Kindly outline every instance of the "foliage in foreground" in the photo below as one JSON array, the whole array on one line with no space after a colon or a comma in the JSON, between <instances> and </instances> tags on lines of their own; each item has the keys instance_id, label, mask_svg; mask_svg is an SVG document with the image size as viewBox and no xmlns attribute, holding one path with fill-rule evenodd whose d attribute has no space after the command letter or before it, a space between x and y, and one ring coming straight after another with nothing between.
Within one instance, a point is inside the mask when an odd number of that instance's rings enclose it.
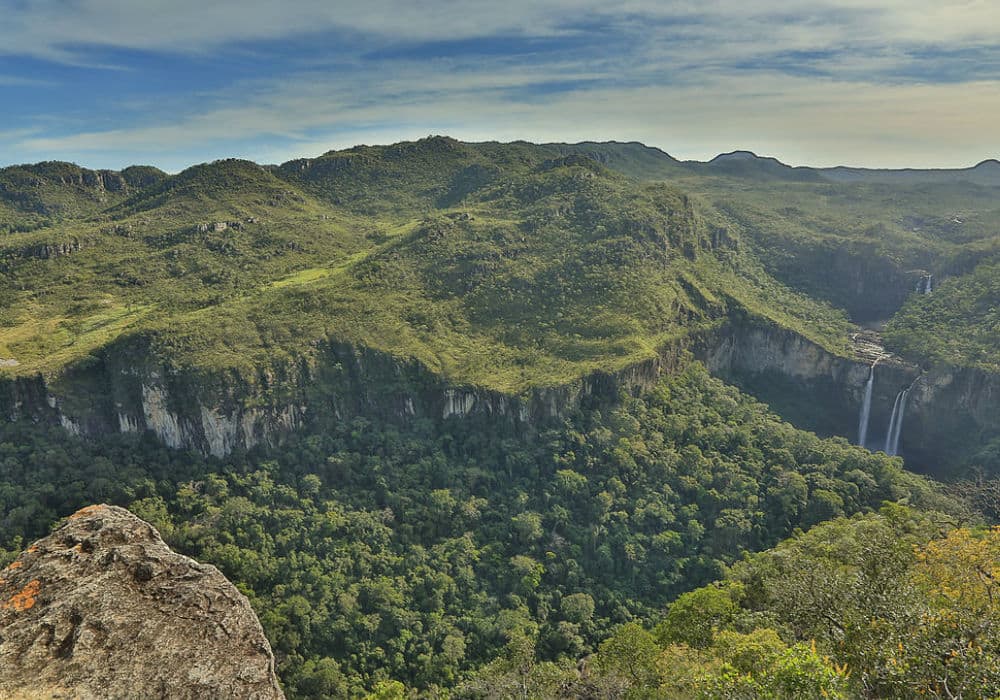
<instances>
[{"instance_id":1,"label":"foliage in foreground","mask_svg":"<svg viewBox=\"0 0 1000 700\"><path fill-rule=\"evenodd\" d=\"M879 513L831 520L736 565L723 580L680 596L651 630L631 622L618 628L581 667L538 662L525 651L525 641L511 642L503 657L483 668L460 688L459 698L619 698L711 700L725 698L962 698L997 697L1000 692L1000 528L954 527L951 517L888 504Z\"/></svg>"}]
</instances>

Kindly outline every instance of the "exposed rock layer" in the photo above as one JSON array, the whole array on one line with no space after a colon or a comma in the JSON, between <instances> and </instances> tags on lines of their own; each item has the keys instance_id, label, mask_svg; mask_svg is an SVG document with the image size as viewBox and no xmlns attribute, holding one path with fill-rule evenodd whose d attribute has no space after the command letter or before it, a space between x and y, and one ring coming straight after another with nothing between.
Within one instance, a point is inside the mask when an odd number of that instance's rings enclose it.
<instances>
[{"instance_id":1,"label":"exposed rock layer","mask_svg":"<svg viewBox=\"0 0 1000 700\"><path fill-rule=\"evenodd\" d=\"M865 351L855 360L834 356L794 332L746 323L732 323L697 352L711 372L761 398L797 425L824 435L841 435L855 442L857 438L857 422L872 359ZM969 449L1000 435L1000 375L974 369L939 366L921 368L887 355L877 363L869 426L869 446L875 449L884 442L896 396L902 389L910 388L899 448L909 467L944 477L951 467L969 457Z\"/></svg>"},{"instance_id":2,"label":"exposed rock layer","mask_svg":"<svg viewBox=\"0 0 1000 700\"><path fill-rule=\"evenodd\" d=\"M249 602L217 569L172 552L153 527L122 508L100 505L82 509L51 535L35 543L0 574L0 698L55 697L84 700L138 698L275 700L283 697L276 680L272 652Z\"/></svg>"},{"instance_id":3,"label":"exposed rock layer","mask_svg":"<svg viewBox=\"0 0 1000 700\"><path fill-rule=\"evenodd\" d=\"M248 372L225 371L211 372L181 371L148 361L155 354L139 340L110 348L84 366L48 381L40 377L0 381L0 416L60 424L70 432L88 435L151 431L166 445L221 457L259 445L275 446L292 431L313 426L317 420L348 420L358 415L394 421L470 419L488 421L491 429L534 430L580 407L614 401L621 390L637 392L652 386L663 372L675 371L693 352L714 374L755 394L799 427L856 440L858 413L871 363L882 351L860 334L853 359L834 355L794 332L749 319L735 319L718 328L660 349L660 356L615 372L595 372L559 386L538 387L519 395L454 384L419 363L342 343L323 344L310 358L283 361ZM882 357L877 367L869 435L876 441L887 426L896 394L912 384L900 449L912 468L935 472L966 457L969 445L1000 435L1000 375L943 366L925 370L891 357Z\"/></svg>"}]
</instances>

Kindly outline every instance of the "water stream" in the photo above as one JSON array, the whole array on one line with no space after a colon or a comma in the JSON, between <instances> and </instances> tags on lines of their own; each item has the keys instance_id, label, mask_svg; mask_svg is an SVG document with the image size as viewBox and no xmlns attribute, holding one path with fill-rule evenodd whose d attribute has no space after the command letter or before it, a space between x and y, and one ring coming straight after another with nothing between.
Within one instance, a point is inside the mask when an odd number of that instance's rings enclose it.
<instances>
[{"instance_id":1,"label":"water stream","mask_svg":"<svg viewBox=\"0 0 1000 700\"><path fill-rule=\"evenodd\" d=\"M869 376L866 384L859 422L858 443L861 446L865 446L867 436L873 390L874 378L874 370L879 360L877 360L871 365Z\"/></svg>"}]
</instances>

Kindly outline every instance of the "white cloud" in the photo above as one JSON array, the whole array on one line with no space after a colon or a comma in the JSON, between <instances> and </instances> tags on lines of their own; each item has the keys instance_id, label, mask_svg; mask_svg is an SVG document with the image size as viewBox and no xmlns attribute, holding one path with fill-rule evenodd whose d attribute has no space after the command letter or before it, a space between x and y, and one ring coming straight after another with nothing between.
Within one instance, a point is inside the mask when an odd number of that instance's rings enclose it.
<instances>
[{"instance_id":1,"label":"white cloud","mask_svg":"<svg viewBox=\"0 0 1000 700\"><path fill-rule=\"evenodd\" d=\"M81 60L74 46L99 45L138 49L209 53L222 43L284 38L301 33L336 31L370 36L381 42L436 40L514 34L542 36L571 31L567 26L597 18L615 22L675 20L686 22L679 25L711 39L793 48L818 48L850 40L891 44L901 41L943 45L958 42L1000 42L1000 6L992 0L817 0L811 2L723 0L678 1L626 0L613 6L594 0L508 0L504 2L377 0L354 2L315 0L280 2L273 0L143 0L35 0L25 3L2 0L4 21L0 25L0 52L37 55L65 60Z\"/></svg>"},{"instance_id":2,"label":"white cloud","mask_svg":"<svg viewBox=\"0 0 1000 700\"><path fill-rule=\"evenodd\" d=\"M529 84L545 73L463 75L427 74L422 64L412 64L381 84L362 72L347 82L312 73L255 86L240 86L241 103L227 105L225 96L216 107L167 123L54 137L37 136L20 140L20 147L43 158L67 154L133 153L168 167L179 167L176 152L243 156L262 162L275 162L359 143L385 143L439 132L470 140L572 141L594 139L637 140L660 147L678 157L704 159L731 148L747 148L797 163L816 165L850 164L884 167L970 165L994 154L1000 139L1000 83L989 81L967 84L881 86L862 82L826 81L775 74L754 76L753 81L711 74L703 81L670 86L602 87L549 95L541 100L513 100L505 89ZM415 88L417 72L422 74L421 88Z\"/></svg>"},{"instance_id":3,"label":"white cloud","mask_svg":"<svg viewBox=\"0 0 1000 700\"><path fill-rule=\"evenodd\" d=\"M238 155L271 162L361 142L388 142L435 132L471 139L585 140L635 138L684 157L705 158L737 146L808 164L912 165L962 166L993 155L1000 140L1000 83L970 76L963 84L885 84L885 77L911 61L911 49L1000 46L1000 4L976 0L816 0L810 4L775 0L624 1L614 8L597 0L487 3L300 0L293 5L259 0L144 0L37 0L8 8L0 27L0 53L25 54L84 64L94 55L85 45L210 54L266 39L288 39L307 32L337 31L347 38L339 71L303 70L148 105L119 103L133 122L104 130L35 120L46 127L0 135L0 151L37 158L59 158L144 160L171 167L220 155ZM414 60L361 58L360 53L416 42L518 34L528 36L589 35L588 49L525 57L502 55ZM576 82L582 87L550 93L544 84ZM809 77L796 70L800 54L803 66L822 73Z\"/></svg>"}]
</instances>

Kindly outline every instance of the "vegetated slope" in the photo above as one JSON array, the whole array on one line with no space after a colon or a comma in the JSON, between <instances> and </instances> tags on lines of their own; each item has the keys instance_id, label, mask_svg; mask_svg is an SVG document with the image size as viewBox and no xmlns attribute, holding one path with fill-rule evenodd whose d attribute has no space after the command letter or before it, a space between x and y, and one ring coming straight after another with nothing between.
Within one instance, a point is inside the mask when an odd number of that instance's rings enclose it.
<instances>
[{"instance_id":1,"label":"vegetated slope","mask_svg":"<svg viewBox=\"0 0 1000 700\"><path fill-rule=\"evenodd\" d=\"M119 172L105 170L91 171L69 163L57 162L45 162L40 164L15 166L0 169L0 233L31 230L58 223L62 221L89 216L123 199L131 193L153 185L167 175L156 168L141 166L131 167Z\"/></svg>"},{"instance_id":2,"label":"vegetated slope","mask_svg":"<svg viewBox=\"0 0 1000 700\"><path fill-rule=\"evenodd\" d=\"M894 349L927 363L942 362L958 366L973 367L1000 374L1000 262L994 261L977 266L970 274L945 280L930 294L914 295L886 327L886 339Z\"/></svg>"},{"instance_id":3,"label":"vegetated slope","mask_svg":"<svg viewBox=\"0 0 1000 700\"><path fill-rule=\"evenodd\" d=\"M1000 251L1000 209L996 208L1000 168L996 161L985 161L973 168L957 170L878 170L794 167L744 150L723 154L706 163L677 161L656 149L613 143L562 146L588 155L624 173L644 181L668 181L688 193L702 197L730 219L770 274L793 288L846 310L855 322L883 322L894 314L930 273L937 278L965 274L988 255Z\"/></svg>"},{"instance_id":4,"label":"vegetated slope","mask_svg":"<svg viewBox=\"0 0 1000 700\"><path fill-rule=\"evenodd\" d=\"M1000 211L996 207L998 188L967 184L894 185L884 184L833 184L826 182L788 182L749 178L702 178L676 181L678 186L703 195L738 222L769 273L793 288L846 310L858 322L884 321L893 315L929 273L939 278L969 271L984 247L995 249L1000 242Z\"/></svg>"},{"instance_id":5,"label":"vegetated slope","mask_svg":"<svg viewBox=\"0 0 1000 700\"><path fill-rule=\"evenodd\" d=\"M791 328L838 352L846 352L847 325L843 316L779 285L739 249L739 233L724 218L668 185L638 183L579 155L551 157L553 148L518 144L462 144L442 137L388 147L362 147L268 169L243 161L223 161L190 169L148 188L105 211L109 224L86 222L8 238L2 253L8 262L2 292L10 302L0 338L0 357L18 362L7 373L57 372L127 334L149 334L152 348L173 363L204 368L245 368L275 353L308 354L324 339L346 341L416 360L450 380L507 391L553 385L597 369L614 370L653 356L662 345L716 323L735 307ZM61 240L70 254L37 254Z\"/></svg>"},{"instance_id":6,"label":"vegetated slope","mask_svg":"<svg viewBox=\"0 0 1000 700\"><path fill-rule=\"evenodd\" d=\"M1000 549L1000 530L957 526L954 520L942 514L887 504L879 513L829 521L735 565L722 581L678 597L652 631L628 624L603 643L591 664L596 669L591 684L653 698L812 697L991 697L1000 692L997 634L1000 625L995 562ZM560 680L538 674L539 696L552 695ZM490 669L483 680L504 681L503 669ZM580 683L564 672L560 679Z\"/></svg>"},{"instance_id":7,"label":"vegetated slope","mask_svg":"<svg viewBox=\"0 0 1000 700\"><path fill-rule=\"evenodd\" d=\"M216 565L251 597L278 658L280 675L290 698L361 697L381 681L397 681L419 690L457 686L494 658L511 659L510 646L530 644L530 659L572 666L625 621L653 622L673 596L720 576L725 565L829 517L873 510L886 500L906 499L920 505L948 505L925 480L902 471L900 460L793 429L759 404L693 366L646 393L603 411L585 410L537 436L517 439L492 432L488 420L451 420L442 427L423 422L403 429L362 418L346 423L331 416L314 434L295 437L278 451L232 456L223 463L172 451L133 436L88 443L39 426L9 423L0 428L0 548L15 550L48 527L53 518L95 498L121 504L154 524L175 549Z\"/></svg>"}]
</instances>

